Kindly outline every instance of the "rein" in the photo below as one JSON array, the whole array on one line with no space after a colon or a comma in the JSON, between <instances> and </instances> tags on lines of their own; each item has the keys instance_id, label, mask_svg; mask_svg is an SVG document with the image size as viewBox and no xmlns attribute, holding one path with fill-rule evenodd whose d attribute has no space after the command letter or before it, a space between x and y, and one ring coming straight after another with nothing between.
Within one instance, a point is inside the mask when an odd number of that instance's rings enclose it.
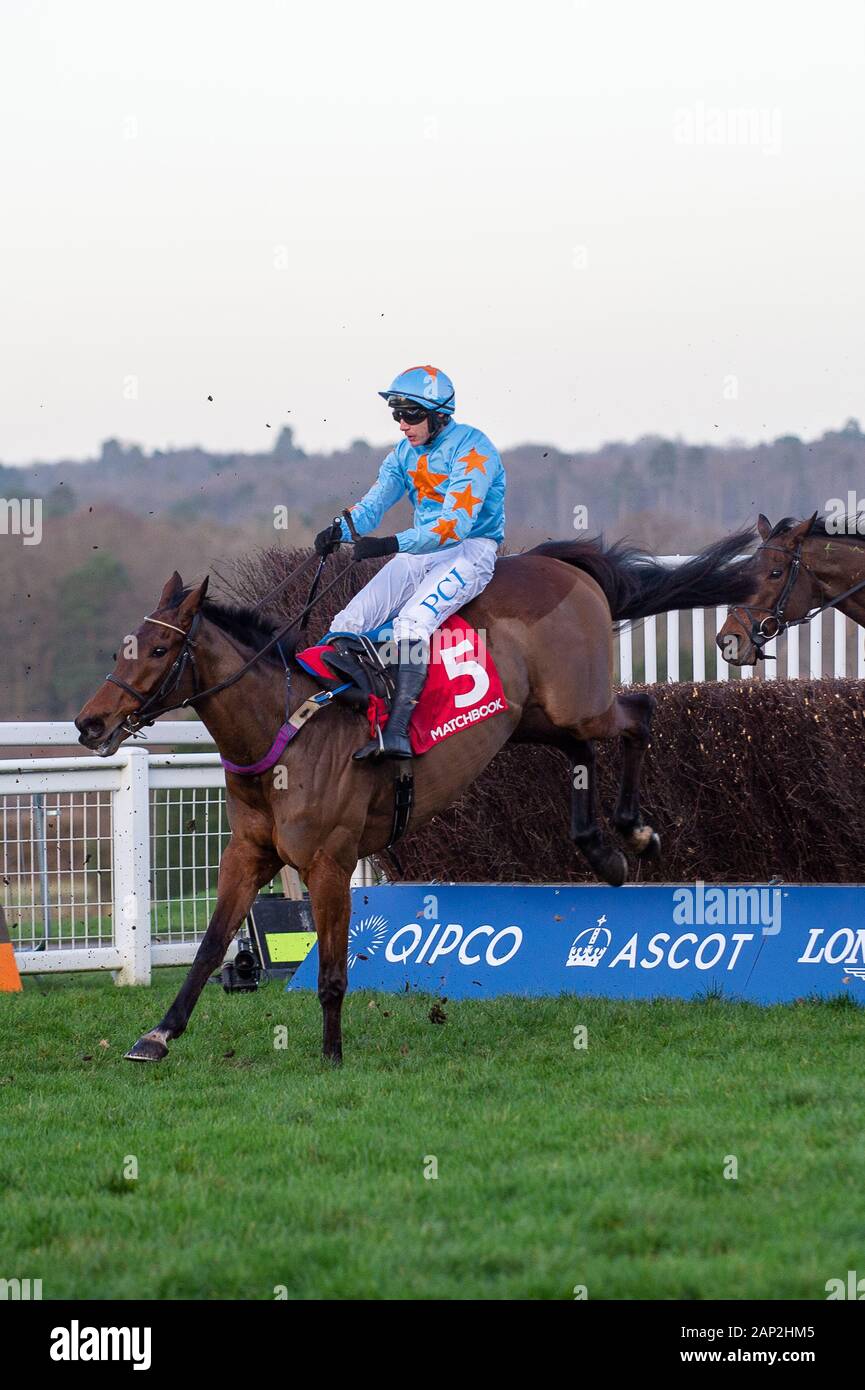
<instances>
[{"instance_id":1,"label":"rein","mask_svg":"<svg viewBox=\"0 0 865 1390\"><path fill-rule=\"evenodd\" d=\"M152 621L184 634L184 641L176 658L156 690L146 695L111 672L104 678L118 685L139 702L139 709L124 720L122 727L131 735L154 723L157 717L172 710L189 707L204 698L220 692L237 682L265 655L274 648L278 650L286 674L286 721L277 737L277 742L291 722L288 715L291 675L289 663L281 646L282 639L298 624L302 624L316 602L327 595L344 577L340 574L322 590L317 592L325 557L323 556L308 599L301 612L277 632L234 673L220 682L204 690L200 689L194 650L201 619L200 609L194 614L188 633L174 624L147 614L143 621ZM192 671L193 693L181 700L154 708L158 701L171 695L179 686L188 667ZM315 558L313 554L307 558L255 606L259 606L298 575ZM317 701L314 697L301 708L312 703L319 709L325 701ZM284 742L294 735L288 734Z\"/></svg>"},{"instance_id":2,"label":"rein","mask_svg":"<svg viewBox=\"0 0 865 1390\"><path fill-rule=\"evenodd\" d=\"M759 659L770 660L775 658L766 656L762 648L791 627L809 623L815 618L865 588L864 578L840 594L828 600L796 619L786 619L784 615L786 606L802 569L816 581L816 576L804 563L801 552L805 537L800 537L790 565L790 572L772 608L741 604L731 607L730 615L747 614L750 622L749 639L755 647ZM764 544L759 548L787 556L791 553L781 547ZM766 625L773 621L776 625L772 632L767 631ZM758 612L767 615L758 622L755 616ZM742 628L747 625L739 618Z\"/></svg>"}]
</instances>

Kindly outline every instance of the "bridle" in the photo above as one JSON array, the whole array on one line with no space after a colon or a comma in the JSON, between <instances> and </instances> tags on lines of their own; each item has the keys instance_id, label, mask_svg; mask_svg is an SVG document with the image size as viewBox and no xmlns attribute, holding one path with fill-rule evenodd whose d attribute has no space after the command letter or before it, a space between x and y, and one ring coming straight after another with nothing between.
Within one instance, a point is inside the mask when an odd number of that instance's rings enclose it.
<instances>
[{"instance_id":1,"label":"bridle","mask_svg":"<svg viewBox=\"0 0 865 1390\"><path fill-rule=\"evenodd\" d=\"M802 571L819 583L802 558L802 547L806 536L800 536L790 563L790 571L772 608L741 604L732 606L729 611L747 632L749 639L757 652L757 659L770 660L776 659L765 654L763 648L789 628L810 622L825 611L835 607L849 597L865 588L865 578L840 594L807 612L801 618L789 619L785 617L786 606ZM768 550L789 557L791 551L764 543L758 552ZM750 627L739 617L739 613L747 615ZM765 615L759 622L755 615L761 613ZM766 630L769 623L775 624L772 631Z\"/></svg>"},{"instance_id":2,"label":"bridle","mask_svg":"<svg viewBox=\"0 0 865 1390\"><path fill-rule=\"evenodd\" d=\"M232 685L239 680L266 654L274 648L278 651L284 667L286 682L286 711L289 703L291 688L291 668L281 644L286 634L299 624L304 628L304 622L315 602L325 597L343 578L342 572L318 594L317 592L326 556L322 556L307 602L299 614L277 632L234 673L217 684L201 690L195 656L196 639L201 621L201 609L195 612L188 631L175 624L151 615L145 615L144 621L155 622L182 634L184 639L178 654L156 689L146 695L117 675L109 672L105 679L118 685L138 702L140 708L126 716L120 727L129 735L136 735L160 716L172 710L185 708ZM161 700L169 698L177 691L188 669L192 672L193 693L182 699L155 707ZM313 553L254 606L259 607L299 574L317 556Z\"/></svg>"},{"instance_id":3,"label":"bridle","mask_svg":"<svg viewBox=\"0 0 865 1390\"><path fill-rule=\"evenodd\" d=\"M779 636L788 626L810 620L806 618L787 621L785 613L787 603L803 568L810 573L803 564L801 553L802 541L800 536L791 561L789 574L772 608L753 605L739 604L732 607L729 612L747 632L750 641L755 648L759 660L775 659L766 656L762 647ZM761 551L768 550L789 557L789 550L763 543ZM767 630L767 624L775 624L773 631ZM739 614L747 614L747 620L743 621ZM757 614L766 615L758 621Z\"/></svg>"},{"instance_id":4,"label":"bridle","mask_svg":"<svg viewBox=\"0 0 865 1390\"><path fill-rule=\"evenodd\" d=\"M171 695L181 683L187 668L191 668L193 679L193 695L183 701L185 706L200 695L198 673L194 652L196 635L200 624L201 614L199 609L194 615L188 632L176 625L150 615L145 615L144 621L151 621L170 628L183 635L184 641L178 654L159 686L146 695L115 674L109 672L105 680L115 683L139 702L139 709L126 717L121 727L129 734L134 734L155 721L157 716L173 708L181 708L180 704L168 705L155 711L153 707L159 700Z\"/></svg>"}]
</instances>

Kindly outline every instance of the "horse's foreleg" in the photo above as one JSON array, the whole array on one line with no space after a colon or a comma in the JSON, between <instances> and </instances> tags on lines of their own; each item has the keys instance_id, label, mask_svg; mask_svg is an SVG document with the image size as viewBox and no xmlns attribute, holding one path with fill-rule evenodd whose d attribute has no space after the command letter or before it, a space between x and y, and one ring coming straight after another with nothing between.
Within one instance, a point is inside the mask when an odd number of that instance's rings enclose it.
<instances>
[{"instance_id":1,"label":"horse's foreleg","mask_svg":"<svg viewBox=\"0 0 865 1390\"><path fill-rule=\"evenodd\" d=\"M314 854L306 875L318 939L319 959L318 993L323 1013L323 1055L335 1063L342 1062L341 1009L347 986L347 941L351 906L350 891L350 874L345 867L324 850L320 849Z\"/></svg>"},{"instance_id":2,"label":"horse's foreleg","mask_svg":"<svg viewBox=\"0 0 865 1390\"><path fill-rule=\"evenodd\" d=\"M220 860L216 906L189 972L178 994L161 1022L153 1029L141 1037L125 1056L130 1060L160 1061L168 1054L167 1042L183 1034L202 989L211 975L221 964L232 939L248 912L259 889L275 875L282 863L274 851L246 841L231 839Z\"/></svg>"},{"instance_id":3,"label":"horse's foreleg","mask_svg":"<svg viewBox=\"0 0 865 1390\"><path fill-rule=\"evenodd\" d=\"M613 823L632 851L639 856L654 858L660 855L660 838L654 830L643 822L639 797L642 766L650 739L651 724L655 702L647 693L635 692L616 696L617 717L623 742L623 757L622 774L618 799L613 818Z\"/></svg>"},{"instance_id":4,"label":"horse's foreleg","mask_svg":"<svg viewBox=\"0 0 865 1390\"><path fill-rule=\"evenodd\" d=\"M571 837L597 875L611 886L621 886L627 876L627 863L621 851L611 844L599 823L598 811L595 750L592 741L574 739L568 741L567 750L571 766Z\"/></svg>"}]
</instances>

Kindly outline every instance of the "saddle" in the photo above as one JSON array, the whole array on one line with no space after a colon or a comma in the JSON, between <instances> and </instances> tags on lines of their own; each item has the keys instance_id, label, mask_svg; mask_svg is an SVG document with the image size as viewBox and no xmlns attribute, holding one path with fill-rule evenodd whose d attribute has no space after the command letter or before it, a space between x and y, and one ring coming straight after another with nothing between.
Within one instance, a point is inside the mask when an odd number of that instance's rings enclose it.
<instances>
[{"instance_id":1,"label":"saddle","mask_svg":"<svg viewBox=\"0 0 865 1390\"><path fill-rule=\"evenodd\" d=\"M371 635L338 634L325 639L322 643L295 654L298 663L326 689L353 708L367 713L372 724L374 714L378 719L389 711L395 689L395 673L398 660L398 648L388 627Z\"/></svg>"}]
</instances>

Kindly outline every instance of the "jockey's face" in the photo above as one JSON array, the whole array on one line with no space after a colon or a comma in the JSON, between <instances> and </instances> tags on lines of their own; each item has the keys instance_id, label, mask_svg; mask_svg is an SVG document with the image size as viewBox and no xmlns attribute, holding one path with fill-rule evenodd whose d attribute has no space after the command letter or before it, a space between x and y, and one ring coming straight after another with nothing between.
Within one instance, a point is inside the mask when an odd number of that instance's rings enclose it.
<instances>
[{"instance_id":1,"label":"jockey's face","mask_svg":"<svg viewBox=\"0 0 865 1390\"><path fill-rule=\"evenodd\" d=\"M428 441L430 432L428 419L426 417L418 423L410 423L405 420L400 421L400 429L413 447L420 447Z\"/></svg>"}]
</instances>

